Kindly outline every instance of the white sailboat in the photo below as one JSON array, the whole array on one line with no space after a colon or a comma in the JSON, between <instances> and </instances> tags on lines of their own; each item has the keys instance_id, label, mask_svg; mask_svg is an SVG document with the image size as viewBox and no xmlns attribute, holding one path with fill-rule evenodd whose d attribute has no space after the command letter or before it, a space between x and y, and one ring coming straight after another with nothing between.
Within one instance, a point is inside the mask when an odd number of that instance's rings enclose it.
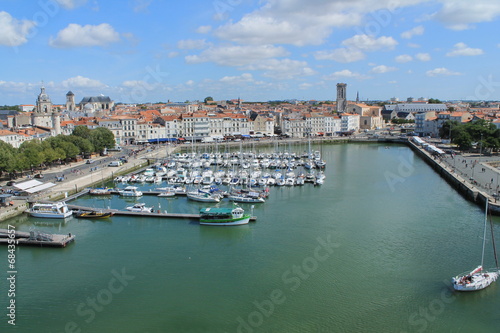
<instances>
[{"instance_id":1,"label":"white sailboat","mask_svg":"<svg viewBox=\"0 0 500 333\"><path fill-rule=\"evenodd\" d=\"M483 289L487 287L497 279L500 273L498 266L498 262L496 254L493 231L493 228L491 228L492 238L496 264L496 269L489 271L484 270L483 266L484 260L486 236L487 225L488 205L488 199L486 199L485 217L484 224L483 240L482 251L481 264L476 268L470 272L460 274L452 278L453 288L458 291L474 291Z\"/></svg>"}]
</instances>

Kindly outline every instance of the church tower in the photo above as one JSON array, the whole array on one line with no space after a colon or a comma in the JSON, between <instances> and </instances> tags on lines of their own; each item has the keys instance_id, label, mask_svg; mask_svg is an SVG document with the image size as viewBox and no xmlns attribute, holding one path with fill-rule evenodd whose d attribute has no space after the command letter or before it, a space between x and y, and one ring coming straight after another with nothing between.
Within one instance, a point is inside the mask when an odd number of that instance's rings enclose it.
<instances>
[{"instance_id":1,"label":"church tower","mask_svg":"<svg viewBox=\"0 0 500 333\"><path fill-rule=\"evenodd\" d=\"M74 101L75 96L73 92L72 94L72 91L69 91L66 95L66 110L71 111L75 111L75 99Z\"/></svg>"},{"instance_id":2,"label":"church tower","mask_svg":"<svg viewBox=\"0 0 500 333\"><path fill-rule=\"evenodd\" d=\"M336 111L340 113L346 112L347 106L346 94L346 90L347 84L345 83L338 83L337 86L337 96L336 103L337 103L336 107Z\"/></svg>"},{"instance_id":3,"label":"church tower","mask_svg":"<svg viewBox=\"0 0 500 333\"><path fill-rule=\"evenodd\" d=\"M45 92L45 88L42 83L41 91L39 95L38 96L36 103L36 107L35 112L39 114L50 114L52 111L52 103L49 97Z\"/></svg>"}]
</instances>

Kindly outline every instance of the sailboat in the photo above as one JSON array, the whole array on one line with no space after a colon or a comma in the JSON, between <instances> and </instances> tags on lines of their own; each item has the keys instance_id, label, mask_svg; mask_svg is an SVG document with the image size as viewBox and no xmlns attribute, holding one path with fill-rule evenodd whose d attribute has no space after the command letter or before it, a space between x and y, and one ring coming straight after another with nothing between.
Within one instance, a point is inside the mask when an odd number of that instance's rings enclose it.
<instances>
[{"instance_id":1,"label":"sailboat","mask_svg":"<svg viewBox=\"0 0 500 333\"><path fill-rule=\"evenodd\" d=\"M485 218L484 223L484 227L482 251L481 264L476 268L470 272L461 274L454 277L452 279L453 286L455 290L460 291L474 291L483 289L487 287L497 279L500 273L496 252L494 240L493 229L491 224L492 243L495 257L496 266L496 270L488 271L484 270L483 266L484 260L486 237L487 222L488 208L488 199L486 199Z\"/></svg>"}]
</instances>

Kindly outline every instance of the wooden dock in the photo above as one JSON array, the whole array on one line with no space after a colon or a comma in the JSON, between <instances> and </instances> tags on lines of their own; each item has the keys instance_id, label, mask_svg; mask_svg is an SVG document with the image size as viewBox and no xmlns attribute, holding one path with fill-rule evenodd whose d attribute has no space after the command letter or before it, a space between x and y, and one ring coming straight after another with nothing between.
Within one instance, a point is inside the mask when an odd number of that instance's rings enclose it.
<instances>
[{"instance_id":1,"label":"wooden dock","mask_svg":"<svg viewBox=\"0 0 500 333\"><path fill-rule=\"evenodd\" d=\"M49 234L36 231L25 232L21 231L15 231L15 245L37 246L42 247L66 247L67 244L74 241L76 235L70 234L65 235L57 234ZM7 229L0 229L0 244L9 244L9 233Z\"/></svg>"},{"instance_id":2,"label":"wooden dock","mask_svg":"<svg viewBox=\"0 0 500 333\"><path fill-rule=\"evenodd\" d=\"M126 211L114 209L97 209L98 210L104 212L110 212L117 216L132 216L136 217L141 216L146 217L167 218L182 219L199 220L201 215L197 214L193 214L171 213L167 213L159 211L155 212L136 212ZM73 210L90 211L97 210L96 208L67 204L68 208ZM254 216L250 218L250 221L256 221L257 218Z\"/></svg>"}]
</instances>

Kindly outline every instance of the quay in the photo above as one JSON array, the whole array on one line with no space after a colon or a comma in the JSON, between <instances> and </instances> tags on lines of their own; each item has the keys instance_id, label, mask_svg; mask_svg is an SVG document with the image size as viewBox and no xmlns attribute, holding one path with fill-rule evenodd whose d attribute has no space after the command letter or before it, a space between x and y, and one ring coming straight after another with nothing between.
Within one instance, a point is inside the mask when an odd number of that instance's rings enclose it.
<instances>
[{"instance_id":1,"label":"quay","mask_svg":"<svg viewBox=\"0 0 500 333\"><path fill-rule=\"evenodd\" d=\"M140 216L144 217L167 218L182 219L199 220L201 215L197 214L170 213L168 213L159 211L155 212L136 212L126 211L114 209L99 209L99 211L112 213L117 216L132 216L136 217ZM67 204L68 208L75 210L88 211L92 211L96 208ZM254 216L250 217L250 221L255 221L258 219Z\"/></svg>"},{"instance_id":2,"label":"quay","mask_svg":"<svg viewBox=\"0 0 500 333\"><path fill-rule=\"evenodd\" d=\"M15 245L37 246L42 247L64 247L75 240L75 235L71 234L64 235L58 234L51 234L43 233L36 231L25 232L19 231L15 231ZM9 233L7 229L0 229L0 244L9 244Z\"/></svg>"}]
</instances>

